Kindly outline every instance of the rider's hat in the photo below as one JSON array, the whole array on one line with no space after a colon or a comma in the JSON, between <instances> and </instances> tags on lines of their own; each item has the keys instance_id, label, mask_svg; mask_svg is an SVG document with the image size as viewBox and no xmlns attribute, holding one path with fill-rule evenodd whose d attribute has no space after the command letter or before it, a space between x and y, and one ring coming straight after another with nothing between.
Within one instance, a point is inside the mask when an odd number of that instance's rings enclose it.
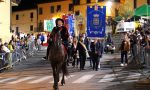
<instances>
[{"instance_id":1,"label":"rider's hat","mask_svg":"<svg viewBox=\"0 0 150 90\"><path fill-rule=\"evenodd\" d=\"M62 21L63 25L64 24L64 20L60 18L57 18L55 22L57 27L58 23L58 21Z\"/></svg>"}]
</instances>

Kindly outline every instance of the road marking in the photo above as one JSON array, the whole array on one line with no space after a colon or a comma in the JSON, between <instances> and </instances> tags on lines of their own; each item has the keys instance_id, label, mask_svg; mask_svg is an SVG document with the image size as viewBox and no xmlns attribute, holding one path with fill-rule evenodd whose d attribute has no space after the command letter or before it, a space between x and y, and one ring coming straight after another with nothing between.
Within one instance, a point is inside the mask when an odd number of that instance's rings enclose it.
<instances>
[{"instance_id":1,"label":"road marking","mask_svg":"<svg viewBox=\"0 0 150 90\"><path fill-rule=\"evenodd\" d=\"M99 81L97 82L109 82L114 80L115 78L115 74L109 74L111 75L106 75Z\"/></svg>"},{"instance_id":2,"label":"road marking","mask_svg":"<svg viewBox=\"0 0 150 90\"><path fill-rule=\"evenodd\" d=\"M17 79L15 78L6 78L8 79L4 79L0 80L0 83L2 83L12 80Z\"/></svg>"},{"instance_id":3,"label":"road marking","mask_svg":"<svg viewBox=\"0 0 150 90\"><path fill-rule=\"evenodd\" d=\"M127 80L125 81L121 81L124 83L135 82L139 80Z\"/></svg>"},{"instance_id":4,"label":"road marking","mask_svg":"<svg viewBox=\"0 0 150 90\"><path fill-rule=\"evenodd\" d=\"M94 75L85 75L83 76L72 83L84 83L92 78Z\"/></svg>"},{"instance_id":5,"label":"road marking","mask_svg":"<svg viewBox=\"0 0 150 90\"><path fill-rule=\"evenodd\" d=\"M35 78L33 77L25 77L23 78L22 78L18 80L11 82L7 83L10 84L15 84L25 81Z\"/></svg>"},{"instance_id":6,"label":"road marking","mask_svg":"<svg viewBox=\"0 0 150 90\"><path fill-rule=\"evenodd\" d=\"M68 76L66 77L65 75L65 80L67 80L75 76L76 75L72 75ZM53 80L48 83L54 83L54 80ZM59 83L60 82L62 77L61 75L60 79Z\"/></svg>"},{"instance_id":7,"label":"road marking","mask_svg":"<svg viewBox=\"0 0 150 90\"><path fill-rule=\"evenodd\" d=\"M139 73L135 73L135 74L127 76L126 80L127 79L136 79L140 77L142 75Z\"/></svg>"},{"instance_id":8,"label":"road marking","mask_svg":"<svg viewBox=\"0 0 150 90\"><path fill-rule=\"evenodd\" d=\"M35 83L39 83L43 81L48 80L53 77L51 76L46 76L44 77L43 77L39 79L29 82L27 83L34 84Z\"/></svg>"}]
</instances>

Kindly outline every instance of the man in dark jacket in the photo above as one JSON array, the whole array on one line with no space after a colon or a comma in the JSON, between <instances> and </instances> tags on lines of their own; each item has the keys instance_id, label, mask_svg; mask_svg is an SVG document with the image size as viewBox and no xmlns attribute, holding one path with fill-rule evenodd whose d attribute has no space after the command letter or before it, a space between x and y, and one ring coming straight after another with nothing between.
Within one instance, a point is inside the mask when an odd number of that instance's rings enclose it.
<instances>
[{"instance_id":1,"label":"man in dark jacket","mask_svg":"<svg viewBox=\"0 0 150 90\"><path fill-rule=\"evenodd\" d=\"M86 70L84 69L85 65L86 57L86 51L87 53L86 49L87 51L85 44L84 46L83 37L80 37L80 40L77 45L77 49L79 52L80 66L80 70Z\"/></svg>"}]
</instances>

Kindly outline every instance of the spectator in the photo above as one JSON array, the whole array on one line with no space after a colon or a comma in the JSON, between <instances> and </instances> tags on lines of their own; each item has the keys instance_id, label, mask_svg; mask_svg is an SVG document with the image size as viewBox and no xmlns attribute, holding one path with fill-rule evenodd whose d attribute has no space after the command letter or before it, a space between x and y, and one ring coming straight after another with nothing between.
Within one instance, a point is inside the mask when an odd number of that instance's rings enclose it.
<instances>
[{"instance_id":1,"label":"spectator","mask_svg":"<svg viewBox=\"0 0 150 90\"><path fill-rule=\"evenodd\" d=\"M138 42L136 34L132 34L134 35L131 35L130 39L131 49L132 61L133 62L135 62L137 58L137 44Z\"/></svg>"},{"instance_id":2,"label":"spectator","mask_svg":"<svg viewBox=\"0 0 150 90\"><path fill-rule=\"evenodd\" d=\"M9 67L12 68L12 53L14 52L13 45L13 41L11 39L8 45L8 48L10 51L8 58L9 62Z\"/></svg>"},{"instance_id":3,"label":"spectator","mask_svg":"<svg viewBox=\"0 0 150 90\"><path fill-rule=\"evenodd\" d=\"M40 37L38 37L37 42L38 50L41 50L41 41Z\"/></svg>"},{"instance_id":4,"label":"spectator","mask_svg":"<svg viewBox=\"0 0 150 90\"><path fill-rule=\"evenodd\" d=\"M146 55L145 57L146 63L146 67L149 68L150 68L150 59L149 61L150 55L150 39L149 35L150 37L150 33L148 36L147 34L146 41L145 51Z\"/></svg>"},{"instance_id":5,"label":"spectator","mask_svg":"<svg viewBox=\"0 0 150 90\"><path fill-rule=\"evenodd\" d=\"M128 62L127 56L128 52L130 49L130 44L128 40L127 39L126 37L122 42L120 47L121 53L121 66L127 66ZM125 58L125 64L124 61L124 56Z\"/></svg>"},{"instance_id":6,"label":"spectator","mask_svg":"<svg viewBox=\"0 0 150 90\"><path fill-rule=\"evenodd\" d=\"M44 40L45 42L44 34L42 34L41 37L41 45L43 45Z\"/></svg>"},{"instance_id":7,"label":"spectator","mask_svg":"<svg viewBox=\"0 0 150 90\"><path fill-rule=\"evenodd\" d=\"M6 53L10 53L10 51L8 47L8 43L4 43L3 47L3 51Z\"/></svg>"},{"instance_id":8,"label":"spectator","mask_svg":"<svg viewBox=\"0 0 150 90\"><path fill-rule=\"evenodd\" d=\"M142 64L145 64L145 48L147 44L146 40L146 36L144 35L143 35L140 41L140 59Z\"/></svg>"}]
</instances>

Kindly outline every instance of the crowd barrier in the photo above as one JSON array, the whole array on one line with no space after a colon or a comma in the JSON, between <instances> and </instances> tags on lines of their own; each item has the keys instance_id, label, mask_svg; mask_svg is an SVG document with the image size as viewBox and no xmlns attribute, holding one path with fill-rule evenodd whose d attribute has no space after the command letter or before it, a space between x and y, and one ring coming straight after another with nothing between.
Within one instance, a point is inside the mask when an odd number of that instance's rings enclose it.
<instances>
[{"instance_id":1,"label":"crowd barrier","mask_svg":"<svg viewBox=\"0 0 150 90\"><path fill-rule=\"evenodd\" d=\"M0 53L0 72L6 69L8 69L13 66L14 68L15 65L23 60L27 60L27 58L31 57L36 54L38 50L35 45L34 42L30 42L32 43L28 43L28 48L27 48L23 46L17 46L16 44L16 50L15 48L14 52L10 53Z\"/></svg>"}]
</instances>

